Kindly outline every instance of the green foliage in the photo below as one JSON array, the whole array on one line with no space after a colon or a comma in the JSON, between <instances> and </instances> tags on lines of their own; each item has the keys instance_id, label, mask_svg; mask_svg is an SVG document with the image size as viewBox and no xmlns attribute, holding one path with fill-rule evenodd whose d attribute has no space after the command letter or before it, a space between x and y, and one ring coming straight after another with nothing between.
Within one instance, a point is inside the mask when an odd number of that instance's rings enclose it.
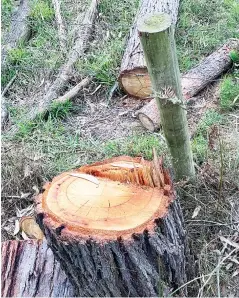
<instances>
[{"instance_id":1,"label":"green foliage","mask_svg":"<svg viewBox=\"0 0 239 298\"><path fill-rule=\"evenodd\" d=\"M26 48L22 47L20 47L10 50L8 54L9 62L15 65L19 65L20 64L29 57L29 53Z\"/></svg>"},{"instance_id":2,"label":"green foliage","mask_svg":"<svg viewBox=\"0 0 239 298\"><path fill-rule=\"evenodd\" d=\"M67 116L68 116L71 111L73 111L73 105L71 101L69 100L66 101L62 103L60 102L53 102L51 105L49 112L49 117L52 118L59 119L63 119Z\"/></svg>"},{"instance_id":3,"label":"green foliage","mask_svg":"<svg viewBox=\"0 0 239 298\"><path fill-rule=\"evenodd\" d=\"M103 148L106 156L112 157L113 156L123 155L138 156L142 156L147 159L152 159L152 149L156 147L156 149L160 155L165 153L167 149L165 144L157 137L153 135L136 135L132 137L122 140L124 141L117 140L109 141L104 144Z\"/></svg>"},{"instance_id":4,"label":"green foliage","mask_svg":"<svg viewBox=\"0 0 239 298\"><path fill-rule=\"evenodd\" d=\"M52 21L54 17L54 11L52 7L51 8L49 4L47 1L39 0L41 1L36 1L36 2L32 4L31 12L30 15L31 19L38 23L41 22L46 21Z\"/></svg>"},{"instance_id":5,"label":"green foliage","mask_svg":"<svg viewBox=\"0 0 239 298\"><path fill-rule=\"evenodd\" d=\"M126 36L129 31L131 25L135 14L138 8L139 0L128 1L116 1L102 0L99 4L99 23L96 27L96 34L95 32L96 40L91 45L87 55L83 61L79 61L78 65L78 69L88 75L92 75L102 84L110 86L114 83L118 75L119 68L125 46Z\"/></svg>"},{"instance_id":6,"label":"green foliage","mask_svg":"<svg viewBox=\"0 0 239 298\"><path fill-rule=\"evenodd\" d=\"M208 145L207 139L201 134L199 134L199 135L195 137L191 143L194 159L195 159L197 163L202 163L206 158L207 157Z\"/></svg>"},{"instance_id":7,"label":"green foliage","mask_svg":"<svg viewBox=\"0 0 239 298\"><path fill-rule=\"evenodd\" d=\"M216 111L217 110L211 109L207 111L206 112L199 123L197 130L197 134L201 134L204 136L206 136L208 130L212 125L217 124L221 124L223 120L223 116Z\"/></svg>"},{"instance_id":8,"label":"green foliage","mask_svg":"<svg viewBox=\"0 0 239 298\"><path fill-rule=\"evenodd\" d=\"M2 25L3 27L7 27L10 23L12 10L13 10L13 5L14 1L12 0L2 0L1 3L2 20Z\"/></svg>"},{"instance_id":9,"label":"green foliage","mask_svg":"<svg viewBox=\"0 0 239 298\"><path fill-rule=\"evenodd\" d=\"M229 53L231 60L234 62L232 63L237 63L235 64L239 63L239 52L235 50L233 50Z\"/></svg>"},{"instance_id":10,"label":"green foliage","mask_svg":"<svg viewBox=\"0 0 239 298\"><path fill-rule=\"evenodd\" d=\"M238 81L235 77L231 76L227 76L229 77L224 78L220 86L220 107L221 105L222 109L227 110L232 108L238 103L239 91L239 85Z\"/></svg>"},{"instance_id":11,"label":"green foliage","mask_svg":"<svg viewBox=\"0 0 239 298\"><path fill-rule=\"evenodd\" d=\"M1 80L1 86L3 87L16 75L16 71L15 69L11 67L9 67L5 68L3 71L2 69Z\"/></svg>"},{"instance_id":12,"label":"green foliage","mask_svg":"<svg viewBox=\"0 0 239 298\"><path fill-rule=\"evenodd\" d=\"M201 163L207 158L208 150L209 152L208 143L208 135L207 135L209 128L213 125L220 125L223 121L223 116L213 109L211 109L207 111L206 112L199 123L197 129L194 139L192 141L192 148L194 157L196 161L196 162Z\"/></svg>"},{"instance_id":13,"label":"green foliage","mask_svg":"<svg viewBox=\"0 0 239 298\"><path fill-rule=\"evenodd\" d=\"M236 0L216 0L212 1L204 0L197 0L193 1L189 0L182 0L180 5L179 18L177 25L176 36L176 40L178 51L179 62L181 71L183 72L191 68L199 62L203 57L208 55L223 44L230 38L239 38L239 33L238 31L239 15L238 11L239 7L239 2Z\"/></svg>"}]
</instances>

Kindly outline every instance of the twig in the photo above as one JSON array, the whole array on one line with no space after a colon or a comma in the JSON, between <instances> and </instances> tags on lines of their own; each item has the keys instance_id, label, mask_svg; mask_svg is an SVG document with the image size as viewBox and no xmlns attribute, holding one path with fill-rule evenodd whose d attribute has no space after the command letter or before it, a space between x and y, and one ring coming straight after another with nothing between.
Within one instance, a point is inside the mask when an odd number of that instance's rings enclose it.
<instances>
[{"instance_id":1,"label":"twig","mask_svg":"<svg viewBox=\"0 0 239 298\"><path fill-rule=\"evenodd\" d=\"M66 35L66 31L65 27L64 22L61 15L60 4L58 0L52 0L53 5L55 13L56 23L57 23L58 31L59 40L62 52L64 52L65 53L67 49Z\"/></svg>"},{"instance_id":2,"label":"twig","mask_svg":"<svg viewBox=\"0 0 239 298\"><path fill-rule=\"evenodd\" d=\"M102 85L101 84L90 94L93 95L100 89Z\"/></svg>"},{"instance_id":3,"label":"twig","mask_svg":"<svg viewBox=\"0 0 239 298\"><path fill-rule=\"evenodd\" d=\"M85 78L73 88L62 96L52 101L55 102L64 102L73 98L78 95L79 91L83 88L87 86L91 81L92 80L88 77Z\"/></svg>"},{"instance_id":4,"label":"twig","mask_svg":"<svg viewBox=\"0 0 239 298\"><path fill-rule=\"evenodd\" d=\"M9 82L4 89L1 94L2 97L4 97L8 90L15 80L17 76L17 73L16 76L15 74Z\"/></svg>"}]
</instances>

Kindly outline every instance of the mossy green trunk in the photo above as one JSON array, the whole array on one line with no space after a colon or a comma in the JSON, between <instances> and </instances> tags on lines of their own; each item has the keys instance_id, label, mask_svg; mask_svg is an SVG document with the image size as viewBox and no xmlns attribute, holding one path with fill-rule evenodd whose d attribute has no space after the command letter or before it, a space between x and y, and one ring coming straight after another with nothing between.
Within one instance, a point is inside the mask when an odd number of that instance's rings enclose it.
<instances>
[{"instance_id":1,"label":"mossy green trunk","mask_svg":"<svg viewBox=\"0 0 239 298\"><path fill-rule=\"evenodd\" d=\"M195 174L192 152L191 150L189 133L185 107L182 94L179 69L177 60L175 43L174 38L174 29L171 23L170 15L165 14L157 14L147 16L138 23L138 28L140 39L142 45L147 66L160 114L161 121L166 140L172 157L172 161L177 181L187 177L194 180Z\"/></svg>"}]
</instances>

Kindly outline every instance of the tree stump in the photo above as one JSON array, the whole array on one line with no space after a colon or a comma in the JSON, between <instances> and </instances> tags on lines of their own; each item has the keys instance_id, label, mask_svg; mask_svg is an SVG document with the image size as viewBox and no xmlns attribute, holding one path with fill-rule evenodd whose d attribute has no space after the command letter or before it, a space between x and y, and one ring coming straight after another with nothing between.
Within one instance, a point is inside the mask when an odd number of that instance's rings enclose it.
<instances>
[{"instance_id":1,"label":"tree stump","mask_svg":"<svg viewBox=\"0 0 239 298\"><path fill-rule=\"evenodd\" d=\"M124 156L85 166L71 172L66 172L53 179L53 181L45 186L45 191L36 198L37 221L42 229L53 252L77 290L78 296L102 296L107 297L138 296L143 297L162 296L166 289L175 289L186 282L186 264L188 251L185 239L185 233L180 205L176 199L171 180L167 171L163 168L162 160L155 156L152 162L146 161L141 158L133 158Z\"/></svg>"},{"instance_id":2,"label":"tree stump","mask_svg":"<svg viewBox=\"0 0 239 298\"><path fill-rule=\"evenodd\" d=\"M1 272L1 297L71 297L75 296L75 291L72 285L62 269L61 268L59 262L55 259L51 249L47 246L46 241L34 240L27 240L21 241L14 240L3 242L1 246L2 257Z\"/></svg>"},{"instance_id":3,"label":"tree stump","mask_svg":"<svg viewBox=\"0 0 239 298\"><path fill-rule=\"evenodd\" d=\"M132 27L130 32L126 48L122 59L120 71L118 80L120 85L127 95L135 97L142 98L152 97L152 91L150 79L147 68L145 60L143 51L141 46L137 28L137 23L144 17L149 14L160 13L166 13L170 15L173 23L175 25L177 21L179 2L179 0L141 0L139 10Z\"/></svg>"}]
</instances>

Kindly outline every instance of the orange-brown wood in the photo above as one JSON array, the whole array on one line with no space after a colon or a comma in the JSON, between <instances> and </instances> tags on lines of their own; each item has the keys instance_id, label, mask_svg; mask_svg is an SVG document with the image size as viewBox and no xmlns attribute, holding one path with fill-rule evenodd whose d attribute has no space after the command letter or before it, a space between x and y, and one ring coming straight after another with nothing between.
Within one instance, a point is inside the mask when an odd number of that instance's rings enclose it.
<instances>
[{"instance_id":1,"label":"orange-brown wood","mask_svg":"<svg viewBox=\"0 0 239 298\"><path fill-rule=\"evenodd\" d=\"M52 182L47 184L45 192L39 198L40 203L38 207L46 216L48 223L56 228L60 225L64 225L64 230L63 234L67 235L69 232L75 235L89 235L101 238L103 237L125 236L152 226L154 219L163 217L167 212L167 208L172 198L172 191L169 179L166 173L160 165L156 168L155 163L147 161L141 158L133 158L126 156L122 156L82 167L74 171L64 173L55 178ZM165 176L165 183L162 184L162 175ZM160 180L155 178L155 176L160 177Z\"/></svg>"},{"instance_id":2,"label":"orange-brown wood","mask_svg":"<svg viewBox=\"0 0 239 298\"><path fill-rule=\"evenodd\" d=\"M144 99L146 98L153 97L153 93L150 78L148 74L147 68L146 67L144 68L138 68L131 70L127 71L126 69L123 73L121 73L119 80L121 86L127 94L132 96L136 98Z\"/></svg>"}]
</instances>

